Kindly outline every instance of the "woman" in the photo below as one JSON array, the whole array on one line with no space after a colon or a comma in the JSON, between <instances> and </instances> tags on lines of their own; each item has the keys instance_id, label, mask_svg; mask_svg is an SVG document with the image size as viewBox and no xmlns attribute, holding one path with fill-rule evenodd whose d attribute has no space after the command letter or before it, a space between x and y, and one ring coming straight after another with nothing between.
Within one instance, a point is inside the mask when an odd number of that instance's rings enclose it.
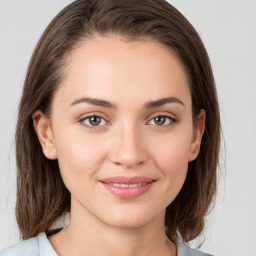
<instances>
[{"instance_id":1,"label":"woman","mask_svg":"<svg viewBox=\"0 0 256 256\"><path fill-rule=\"evenodd\" d=\"M218 163L220 136L220 121L217 95L209 58L200 37L190 23L172 6L164 0L77 0L62 10L49 25L37 45L30 62L20 105L16 136L16 151L18 171L16 217L24 241L3 251L0 255L136 255L207 255L201 252L188 248L185 244L199 236L204 228L204 221L216 193L216 170ZM69 212L70 220L64 228L53 229L54 224Z\"/></svg>"}]
</instances>

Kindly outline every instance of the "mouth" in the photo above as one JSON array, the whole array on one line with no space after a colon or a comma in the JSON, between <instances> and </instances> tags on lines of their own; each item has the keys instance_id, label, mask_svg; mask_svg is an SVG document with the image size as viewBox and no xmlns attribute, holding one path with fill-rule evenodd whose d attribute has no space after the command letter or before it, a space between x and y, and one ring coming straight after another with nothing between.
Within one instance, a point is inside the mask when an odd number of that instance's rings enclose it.
<instances>
[{"instance_id":1,"label":"mouth","mask_svg":"<svg viewBox=\"0 0 256 256\"><path fill-rule=\"evenodd\" d=\"M138 197L143 194L150 190L150 189L156 181L156 180L150 178L144 177L128 177L118 176L116 177L112 177L101 180L100 181L103 186L111 193L118 198L129 199Z\"/></svg>"},{"instance_id":2,"label":"mouth","mask_svg":"<svg viewBox=\"0 0 256 256\"><path fill-rule=\"evenodd\" d=\"M127 187L131 188L143 186L147 184L147 182L143 182L145 183L136 183L132 184L118 183L105 183L111 186L117 187L121 187L123 188Z\"/></svg>"}]
</instances>

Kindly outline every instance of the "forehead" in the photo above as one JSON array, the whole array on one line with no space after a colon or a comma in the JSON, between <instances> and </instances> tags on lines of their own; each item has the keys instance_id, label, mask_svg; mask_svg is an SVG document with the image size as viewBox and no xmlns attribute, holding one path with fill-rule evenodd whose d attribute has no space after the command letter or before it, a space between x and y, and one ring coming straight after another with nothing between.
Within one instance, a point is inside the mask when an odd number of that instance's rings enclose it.
<instances>
[{"instance_id":1,"label":"forehead","mask_svg":"<svg viewBox=\"0 0 256 256\"><path fill-rule=\"evenodd\" d=\"M190 98L189 88L186 73L182 63L174 51L161 43L153 41L135 41L127 42L122 37L113 36L109 37L98 37L93 39L81 41L70 53L67 59L67 66L65 70L65 78L59 91L62 96L77 98L81 96L98 97L110 100L117 95L121 102L125 102L125 99L144 100L153 100L170 96L177 96L185 98Z\"/></svg>"}]
</instances>

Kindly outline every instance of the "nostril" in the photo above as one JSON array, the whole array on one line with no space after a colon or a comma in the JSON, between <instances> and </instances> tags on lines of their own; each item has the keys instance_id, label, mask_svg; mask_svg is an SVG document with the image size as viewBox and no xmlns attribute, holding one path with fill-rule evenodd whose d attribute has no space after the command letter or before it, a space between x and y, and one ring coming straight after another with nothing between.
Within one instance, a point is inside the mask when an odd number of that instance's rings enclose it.
<instances>
[{"instance_id":1,"label":"nostril","mask_svg":"<svg viewBox=\"0 0 256 256\"><path fill-rule=\"evenodd\" d=\"M111 162L117 166L123 166L127 168L135 167L136 166L141 165L145 162L148 157L148 152L146 148L146 143L143 143L143 139L140 135L140 139L138 133L134 132L127 132L122 135L116 136L117 140L112 147L109 152L109 158Z\"/></svg>"},{"instance_id":2,"label":"nostril","mask_svg":"<svg viewBox=\"0 0 256 256\"><path fill-rule=\"evenodd\" d=\"M127 168L133 168L139 165L141 165L145 162L143 161L138 161L140 162L134 161L125 161L119 162L121 161L114 161L113 163L118 166L123 166Z\"/></svg>"}]
</instances>

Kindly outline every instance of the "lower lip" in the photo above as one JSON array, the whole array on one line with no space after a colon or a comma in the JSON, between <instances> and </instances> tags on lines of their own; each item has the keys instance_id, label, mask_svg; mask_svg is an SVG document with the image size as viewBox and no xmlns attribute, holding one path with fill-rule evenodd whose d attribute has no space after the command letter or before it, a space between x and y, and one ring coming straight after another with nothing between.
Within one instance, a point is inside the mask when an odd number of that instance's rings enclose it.
<instances>
[{"instance_id":1,"label":"lower lip","mask_svg":"<svg viewBox=\"0 0 256 256\"><path fill-rule=\"evenodd\" d=\"M153 181L151 182L141 186L135 187L118 187L101 182L102 185L110 192L117 197L125 199L130 199L138 197L148 191L153 185L155 181Z\"/></svg>"}]
</instances>

